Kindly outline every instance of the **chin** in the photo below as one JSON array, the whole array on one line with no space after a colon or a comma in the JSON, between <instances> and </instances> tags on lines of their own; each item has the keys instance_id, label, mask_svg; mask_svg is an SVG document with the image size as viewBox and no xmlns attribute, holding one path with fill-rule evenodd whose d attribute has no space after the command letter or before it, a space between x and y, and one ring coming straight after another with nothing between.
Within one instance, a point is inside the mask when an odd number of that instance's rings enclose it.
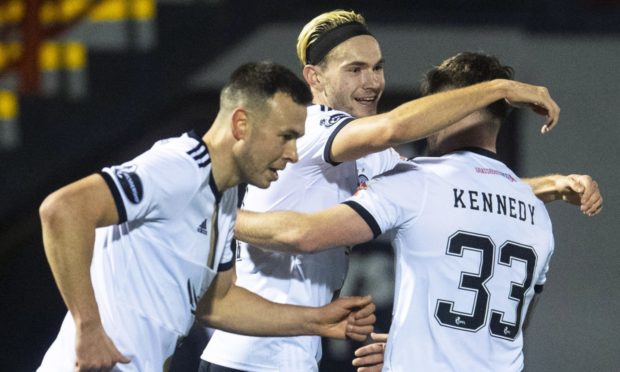
<instances>
[{"instance_id":1,"label":"chin","mask_svg":"<svg viewBox=\"0 0 620 372\"><path fill-rule=\"evenodd\" d=\"M265 189L269 187L272 181L263 181L261 182L253 182L252 185L254 185L256 187L263 189Z\"/></svg>"},{"instance_id":2,"label":"chin","mask_svg":"<svg viewBox=\"0 0 620 372\"><path fill-rule=\"evenodd\" d=\"M354 111L354 116L360 118L369 116L376 115L377 111L376 107L361 107Z\"/></svg>"}]
</instances>

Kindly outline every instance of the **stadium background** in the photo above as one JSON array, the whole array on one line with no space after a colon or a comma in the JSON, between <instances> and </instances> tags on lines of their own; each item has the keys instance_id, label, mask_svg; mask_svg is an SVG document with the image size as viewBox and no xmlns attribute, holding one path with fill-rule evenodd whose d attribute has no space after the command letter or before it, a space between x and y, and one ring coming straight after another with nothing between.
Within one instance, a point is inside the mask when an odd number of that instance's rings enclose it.
<instances>
[{"instance_id":1,"label":"stadium background","mask_svg":"<svg viewBox=\"0 0 620 372\"><path fill-rule=\"evenodd\" d=\"M304 23L319 13L337 8L352 9L362 12L381 44L386 61L386 92L381 104L382 111L417 95L417 84L426 69L463 49L493 53L516 68L518 80L547 86L562 109L559 127L547 136L537 134L541 121L532 114L516 112L503 134L504 158L523 177L553 172L590 174L598 181L606 200L602 214L592 219L582 216L575 207L557 203L549 207L556 237L556 250L544 294L526 336L526 371L615 371L620 365L619 321L620 298L619 199L618 175L620 130L620 0L482 0L360 1L126 0L0 0L0 326L0 371L34 371L55 334L66 311L43 255L37 209L46 194L73 180L143 152L157 139L178 134L190 128L205 131L217 110L217 93L229 73L243 61L270 59L299 71L294 48L296 36ZM387 329L389 323L393 270L390 248L384 245L365 245L353 255L345 293L372 293L379 306L379 328ZM354 345L348 342L328 342L321 371L348 370ZM415 155L416 145L400 149Z\"/></svg>"}]
</instances>

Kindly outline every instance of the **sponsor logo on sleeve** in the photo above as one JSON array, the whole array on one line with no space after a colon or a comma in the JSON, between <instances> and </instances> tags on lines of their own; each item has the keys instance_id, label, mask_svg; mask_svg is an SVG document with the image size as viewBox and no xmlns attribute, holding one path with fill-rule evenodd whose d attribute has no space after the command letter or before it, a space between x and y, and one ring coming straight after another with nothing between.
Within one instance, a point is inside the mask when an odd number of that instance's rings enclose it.
<instances>
[{"instance_id":1,"label":"sponsor logo on sleeve","mask_svg":"<svg viewBox=\"0 0 620 372\"><path fill-rule=\"evenodd\" d=\"M320 122L320 125L326 127L330 127L335 124L342 120L343 118L347 118L351 116L341 113L331 115L328 119L323 118Z\"/></svg>"},{"instance_id":2,"label":"sponsor logo on sleeve","mask_svg":"<svg viewBox=\"0 0 620 372\"><path fill-rule=\"evenodd\" d=\"M143 188L142 183L140 178L136 172L136 165L125 165L115 169L115 175L118 180L125 195L130 202L134 204L138 204L142 200L143 196Z\"/></svg>"}]
</instances>

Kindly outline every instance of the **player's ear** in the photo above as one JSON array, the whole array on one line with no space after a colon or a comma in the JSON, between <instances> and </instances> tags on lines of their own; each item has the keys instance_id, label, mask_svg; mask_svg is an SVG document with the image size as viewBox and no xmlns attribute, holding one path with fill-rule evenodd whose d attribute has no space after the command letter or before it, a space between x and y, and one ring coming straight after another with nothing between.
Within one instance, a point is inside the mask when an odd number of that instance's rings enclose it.
<instances>
[{"instance_id":1,"label":"player's ear","mask_svg":"<svg viewBox=\"0 0 620 372\"><path fill-rule=\"evenodd\" d=\"M233 112L231 116L231 128L233 136L236 140L244 139L247 133L248 129L248 118L247 111L241 107L237 107Z\"/></svg>"},{"instance_id":2,"label":"player's ear","mask_svg":"<svg viewBox=\"0 0 620 372\"><path fill-rule=\"evenodd\" d=\"M310 87L318 90L322 90L322 85L323 79L320 68L314 65L305 65L302 72L305 80Z\"/></svg>"}]
</instances>

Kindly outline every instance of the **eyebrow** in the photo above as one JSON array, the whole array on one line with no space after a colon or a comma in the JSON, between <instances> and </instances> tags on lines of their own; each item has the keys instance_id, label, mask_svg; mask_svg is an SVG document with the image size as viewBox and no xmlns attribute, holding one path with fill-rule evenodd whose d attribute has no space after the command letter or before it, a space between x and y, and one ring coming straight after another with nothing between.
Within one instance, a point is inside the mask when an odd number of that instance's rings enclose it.
<instances>
[{"instance_id":1,"label":"eyebrow","mask_svg":"<svg viewBox=\"0 0 620 372\"><path fill-rule=\"evenodd\" d=\"M365 66L370 65L374 66L378 65L382 65L385 63L385 59L383 58L381 58L377 63L373 64L369 64L365 62L359 61L355 61L345 64L344 67L361 66Z\"/></svg>"}]
</instances>

